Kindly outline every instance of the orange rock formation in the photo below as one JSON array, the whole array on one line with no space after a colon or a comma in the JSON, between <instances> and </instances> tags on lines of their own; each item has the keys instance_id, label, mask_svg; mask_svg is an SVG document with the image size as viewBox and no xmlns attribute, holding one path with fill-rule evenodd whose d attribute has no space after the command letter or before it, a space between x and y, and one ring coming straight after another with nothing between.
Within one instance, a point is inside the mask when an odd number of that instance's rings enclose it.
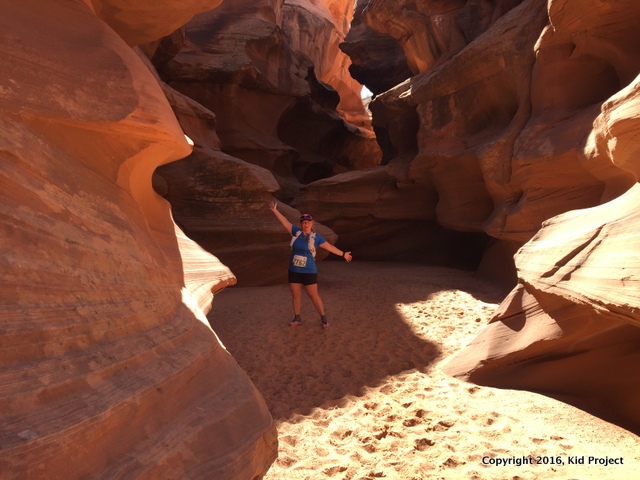
<instances>
[{"instance_id":1,"label":"orange rock formation","mask_svg":"<svg viewBox=\"0 0 640 480\"><path fill-rule=\"evenodd\" d=\"M90 0L37 2L0 0L0 112L0 228L5 248L0 260L0 417L4 426L0 470L21 478L260 478L275 457L278 445L272 419L259 394L205 321L214 293L233 283L258 284L281 281L288 243L265 205L277 197L291 221L304 209L313 213L323 234L360 258L417 260L450 265L477 265L484 251L480 272L517 284L480 336L448 362L448 372L483 384L544 391L640 432L639 390L633 368L640 352L638 289L638 148L640 82L639 11L635 0L586 4L581 0L400 0L353 0L165 1ZM370 105L377 144L348 71L377 95Z\"/></svg>"},{"instance_id":2,"label":"orange rock formation","mask_svg":"<svg viewBox=\"0 0 640 480\"><path fill-rule=\"evenodd\" d=\"M192 151L158 83L144 62L127 43L153 38L131 32L145 31L148 15L131 9L129 2L100 2L99 13L115 12L118 19L126 19L126 28L103 23L86 2L17 2L1 1L0 31L0 111L0 184L0 230L3 240L0 289L0 416L2 425L0 467L3 476L28 479L73 478L251 478L263 474L277 454L275 427L259 393L214 335L204 315L211 305L212 293L236 281L230 270L184 235L173 223L169 205L153 191L151 181L154 168L188 155ZM203 2L180 2L181 15L190 16L203 7ZM177 16L154 2L156 18ZM169 33L174 26L156 27L150 35Z\"/></svg>"},{"instance_id":3,"label":"orange rock formation","mask_svg":"<svg viewBox=\"0 0 640 480\"><path fill-rule=\"evenodd\" d=\"M368 65L364 48L369 30L374 41L384 34L387 42L395 42L411 72L407 80L379 94L372 103L373 121L388 165L408 165L405 180L434 190L436 222L452 230L485 232L496 239L492 251L514 252L519 283L478 339L449 362L449 372L483 384L538 390L570 401L640 432L640 411L634 406L639 395L631 366L638 355L638 284L634 281L638 232L634 209L637 197L638 74L640 69L637 24L640 12L634 2L599 3L587 9L581 0L528 0L513 2L393 2L359 2L356 26L343 48L351 54L360 79L376 87L392 62L389 57ZM496 266L485 260L483 270L496 270ZM395 12L397 21L384 23ZM322 193L321 186L307 186ZM329 223L340 236L342 230Z\"/></svg>"},{"instance_id":4,"label":"orange rock formation","mask_svg":"<svg viewBox=\"0 0 640 480\"><path fill-rule=\"evenodd\" d=\"M379 164L380 151L358 93L360 89L348 75L349 58L337 48L345 35L353 3L345 0L337 2L309 1L265 2L243 1L227 2L217 9L198 15L184 27L184 35L172 35L147 52L168 86L169 96L182 126L195 143L194 154L182 161L160 168L156 176L159 192L172 203L175 218L189 236L230 266L243 285L262 285L284 281L289 244L266 206L275 196L289 203L304 184L352 169L364 169ZM329 229L318 225L324 236L333 242L337 236ZM186 98L199 105L195 110L182 108ZM298 212L285 206L284 211L297 223ZM216 135L202 133L215 129Z\"/></svg>"}]
</instances>

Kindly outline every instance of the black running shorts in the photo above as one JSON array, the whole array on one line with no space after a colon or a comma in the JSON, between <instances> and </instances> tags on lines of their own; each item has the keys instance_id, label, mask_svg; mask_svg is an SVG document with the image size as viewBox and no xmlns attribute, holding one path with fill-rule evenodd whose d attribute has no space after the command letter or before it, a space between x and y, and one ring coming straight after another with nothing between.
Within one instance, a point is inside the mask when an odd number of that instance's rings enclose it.
<instances>
[{"instance_id":1,"label":"black running shorts","mask_svg":"<svg viewBox=\"0 0 640 480\"><path fill-rule=\"evenodd\" d=\"M317 273L300 273L289 270L288 275L288 283L302 284L306 286L309 285L317 284Z\"/></svg>"}]
</instances>

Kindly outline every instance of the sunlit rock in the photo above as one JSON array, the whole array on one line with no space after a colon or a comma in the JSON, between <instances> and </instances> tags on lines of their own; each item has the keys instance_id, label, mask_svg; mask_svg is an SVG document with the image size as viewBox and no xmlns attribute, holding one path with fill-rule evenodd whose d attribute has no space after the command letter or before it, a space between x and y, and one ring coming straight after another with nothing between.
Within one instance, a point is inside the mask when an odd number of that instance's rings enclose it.
<instances>
[{"instance_id":1,"label":"sunlit rock","mask_svg":"<svg viewBox=\"0 0 640 480\"><path fill-rule=\"evenodd\" d=\"M640 427L640 413L637 408L640 391L634 366L640 359L640 286L636 273L640 268L637 252L640 247L640 232L637 205L640 198L640 189L636 185L632 190L602 206L566 213L547 222L536 236L520 250L516 256L520 284L503 303L483 332L463 350L450 359L445 371L480 384L538 391L567 400L598 415L637 431Z\"/></svg>"}]
</instances>

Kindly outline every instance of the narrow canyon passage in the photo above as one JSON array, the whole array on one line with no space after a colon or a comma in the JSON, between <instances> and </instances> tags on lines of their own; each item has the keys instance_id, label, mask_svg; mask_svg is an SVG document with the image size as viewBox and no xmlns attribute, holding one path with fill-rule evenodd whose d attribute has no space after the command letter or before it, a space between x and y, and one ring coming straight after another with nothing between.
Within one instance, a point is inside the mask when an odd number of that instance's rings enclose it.
<instances>
[{"instance_id":1,"label":"narrow canyon passage","mask_svg":"<svg viewBox=\"0 0 640 480\"><path fill-rule=\"evenodd\" d=\"M637 0L590 2L583 0L47 0L0 1L0 426L0 477L25 480L122 478L128 480L346 479L632 478L638 467L640 420L640 209L640 8ZM332 328L323 331L307 302L301 329L292 330L287 280L290 239L270 210L272 201L291 224L311 213L318 233L354 258L352 264L321 258L321 284ZM375 94L364 109L361 86Z\"/></svg>"}]
</instances>

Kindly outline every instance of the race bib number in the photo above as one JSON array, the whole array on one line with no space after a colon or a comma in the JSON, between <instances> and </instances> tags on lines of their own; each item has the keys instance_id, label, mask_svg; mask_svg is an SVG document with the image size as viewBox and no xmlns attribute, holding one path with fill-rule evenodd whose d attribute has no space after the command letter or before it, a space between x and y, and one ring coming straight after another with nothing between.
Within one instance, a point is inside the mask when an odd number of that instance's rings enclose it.
<instances>
[{"instance_id":1,"label":"race bib number","mask_svg":"<svg viewBox=\"0 0 640 480\"><path fill-rule=\"evenodd\" d=\"M296 267L305 268L307 263L307 258L306 256L294 255L293 258L292 264Z\"/></svg>"}]
</instances>

